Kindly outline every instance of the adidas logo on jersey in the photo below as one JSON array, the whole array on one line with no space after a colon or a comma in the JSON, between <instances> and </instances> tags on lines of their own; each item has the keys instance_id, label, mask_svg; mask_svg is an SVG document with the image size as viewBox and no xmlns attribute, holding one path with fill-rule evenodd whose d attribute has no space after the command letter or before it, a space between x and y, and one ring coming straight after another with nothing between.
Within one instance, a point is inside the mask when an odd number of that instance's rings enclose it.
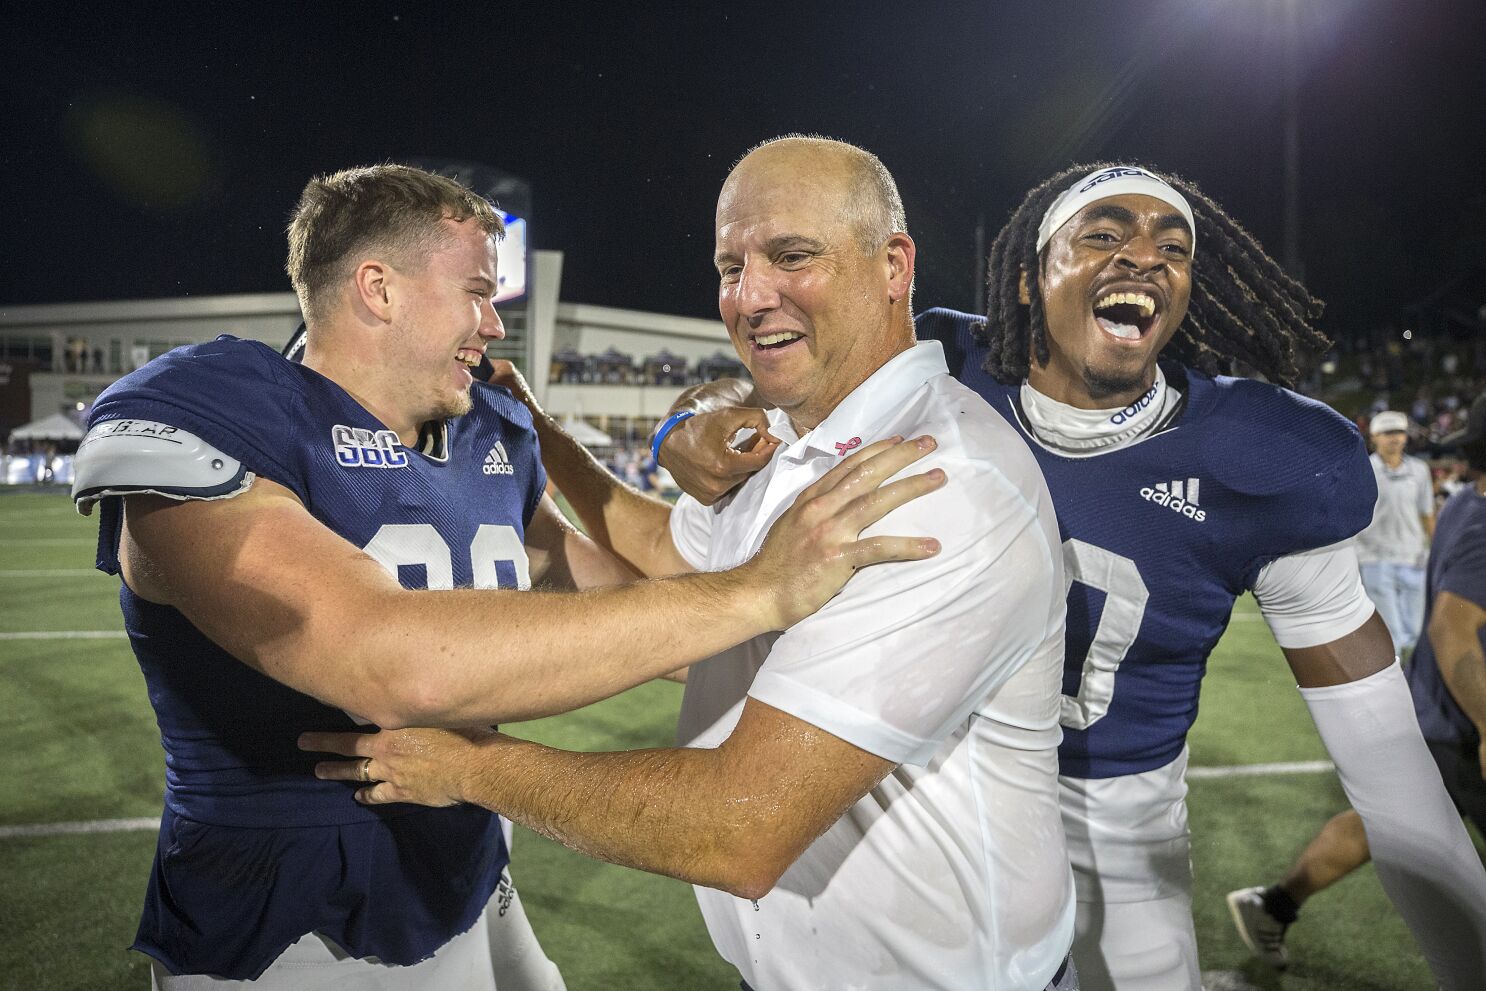
<instances>
[{"instance_id":1,"label":"adidas logo on jersey","mask_svg":"<svg viewBox=\"0 0 1486 991\"><path fill-rule=\"evenodd\" d=\"M503 442L497 441L488 454L483 465L483 473L487 475L514 475L514 468L510 463Z\"/></svg>"},{"instance_id":2,"label":"adidas logo on jersey","mask_svg":"<svg viewBox=\"0 0 1486 991\"><path fill-rule=\"evenodd\" d=\"M337 462L344 467L372 467L399 468L408 465L409 460L396 433L391 430L372 431L364 428L353 428L343 425L334 425L332 431L332 438Z\"/></svg>"},{"instance_id":3,"label":"adidas logo on jersey","mask_svg":"<svg viewBox=\"0 0 1486 991\"><path fill-rule=\"evenodd\" d=\"M1145 487L1140 490L1141 497L1151 502L1168 508L1200 523L1206 520L1207 513L1199 507L1199 478L1191 478L1184 480L1175 480Z\"/></svg>"}]
</instances>

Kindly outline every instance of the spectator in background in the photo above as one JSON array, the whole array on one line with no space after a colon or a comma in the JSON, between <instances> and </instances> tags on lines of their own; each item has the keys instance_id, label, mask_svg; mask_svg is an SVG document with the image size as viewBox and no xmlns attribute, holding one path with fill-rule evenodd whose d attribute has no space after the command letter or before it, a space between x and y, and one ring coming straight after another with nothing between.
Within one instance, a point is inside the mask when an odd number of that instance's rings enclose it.
<instances>
[{"instance_id":1,"label":"spectator in background","mask_svg":"<svg viewBox=\"0 0 1486 991\"><path fill-rule=\"evenodd\" d=\"M1468 468L1464 462L1456 461L1437 468L1437 502L1442 503L1452 497L1457 491L1469 485Z\"/></svg>"},{"instance_id":2,"label":"spectator in background","mask_svg":"<svg viewBox=\"0 0 1486 991\"><path fill-rule=\"evenodd\" d=\"M1430 409L1430 389L1425 385L1420 391L1410 408L1410 417L1413 421L1421 424L1427 422Z\"/></svg>"},{"instance_id":3,"label":"spectator in background","mask_svg":"<svg viewBox=\"0 0 1486 991\"><path fill-rule=\"evenodd\" d=\"M1408 439L1408 419L1403 413L1389 410L1372 417L1369 430L1375 449L1370 459L1379 492L1372 523L1357 536L1357 547L1363 584L1391 633L1396 653L1402 655L1412 650L1418 639L1423 616L1425 565L1434 523L1434 501L1432 477L1428 466L1421 460L1403 453Z\"/></svg>"}]
</instances>

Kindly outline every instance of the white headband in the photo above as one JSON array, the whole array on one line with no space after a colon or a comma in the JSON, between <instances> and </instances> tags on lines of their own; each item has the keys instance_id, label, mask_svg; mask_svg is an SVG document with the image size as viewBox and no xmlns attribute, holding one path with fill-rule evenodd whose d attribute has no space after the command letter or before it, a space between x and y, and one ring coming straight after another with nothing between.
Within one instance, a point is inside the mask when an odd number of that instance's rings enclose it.
<instances>
[{"instance_id":1,"label":"white headband","mask_svg":"<svg viewBox=\"0 0 1486 991\"><path fill-rule=\"evenodd\" d=\"M1036 247L1039 253L1055 232L1087 205L1098 200L1125 194L1142 194L1161 200L1179 211L1190 227L1195 251L1195 222L1190 206L1184 197L1167 183L1142 169L1128 166L1115 166L1098 170L1080 179L1061 194L1049 207L1039 226Z\"/></svg>"}]
</instances>

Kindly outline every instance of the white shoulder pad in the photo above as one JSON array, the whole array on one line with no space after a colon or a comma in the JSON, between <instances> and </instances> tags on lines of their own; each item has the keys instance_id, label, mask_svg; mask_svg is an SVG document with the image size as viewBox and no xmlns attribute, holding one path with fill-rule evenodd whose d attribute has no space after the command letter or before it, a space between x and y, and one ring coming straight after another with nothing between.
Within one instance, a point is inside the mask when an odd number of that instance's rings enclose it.
<instances>
[{"instance_id":1,"label":"white shoulder pad","mask_svg":"<svg viewBox=\"0 0 1486 991\"><path fill-rule=\"evenodd\" d=\"M91 428L81 443L75 457L72 496L80 513L87 515L96 501L107 496L149 493L180 500L229 498L249 488L255 476L240 463L186 430L163 423L137 419L118 419L99 424Z\"/></svg>"}]
</instances>

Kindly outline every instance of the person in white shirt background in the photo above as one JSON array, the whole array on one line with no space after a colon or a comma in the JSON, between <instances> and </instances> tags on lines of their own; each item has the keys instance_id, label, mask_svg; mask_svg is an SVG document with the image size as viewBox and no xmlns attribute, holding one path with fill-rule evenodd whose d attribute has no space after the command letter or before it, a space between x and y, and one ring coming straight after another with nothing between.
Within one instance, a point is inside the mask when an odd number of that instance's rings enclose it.
<instances>
[{"instance_id":1,"label":"person in white shirt background","mask_svg":"<svg viewBox=\"0 0 1486 991\"><path fill-rule=\"evenodd\" d=\"M1379 491L1372 523L1355 538L1363 585L1391 633L1397 654L1406 655L1413 649L1420 635L1425 603L1425 567L1434 524L1434 496L1430 468L1420 459L1406 454L1408 420L1404 413L1388 410L1374 415L1368 429L1375 449L1370 458Z\"/></svg>"}]
</instances>

